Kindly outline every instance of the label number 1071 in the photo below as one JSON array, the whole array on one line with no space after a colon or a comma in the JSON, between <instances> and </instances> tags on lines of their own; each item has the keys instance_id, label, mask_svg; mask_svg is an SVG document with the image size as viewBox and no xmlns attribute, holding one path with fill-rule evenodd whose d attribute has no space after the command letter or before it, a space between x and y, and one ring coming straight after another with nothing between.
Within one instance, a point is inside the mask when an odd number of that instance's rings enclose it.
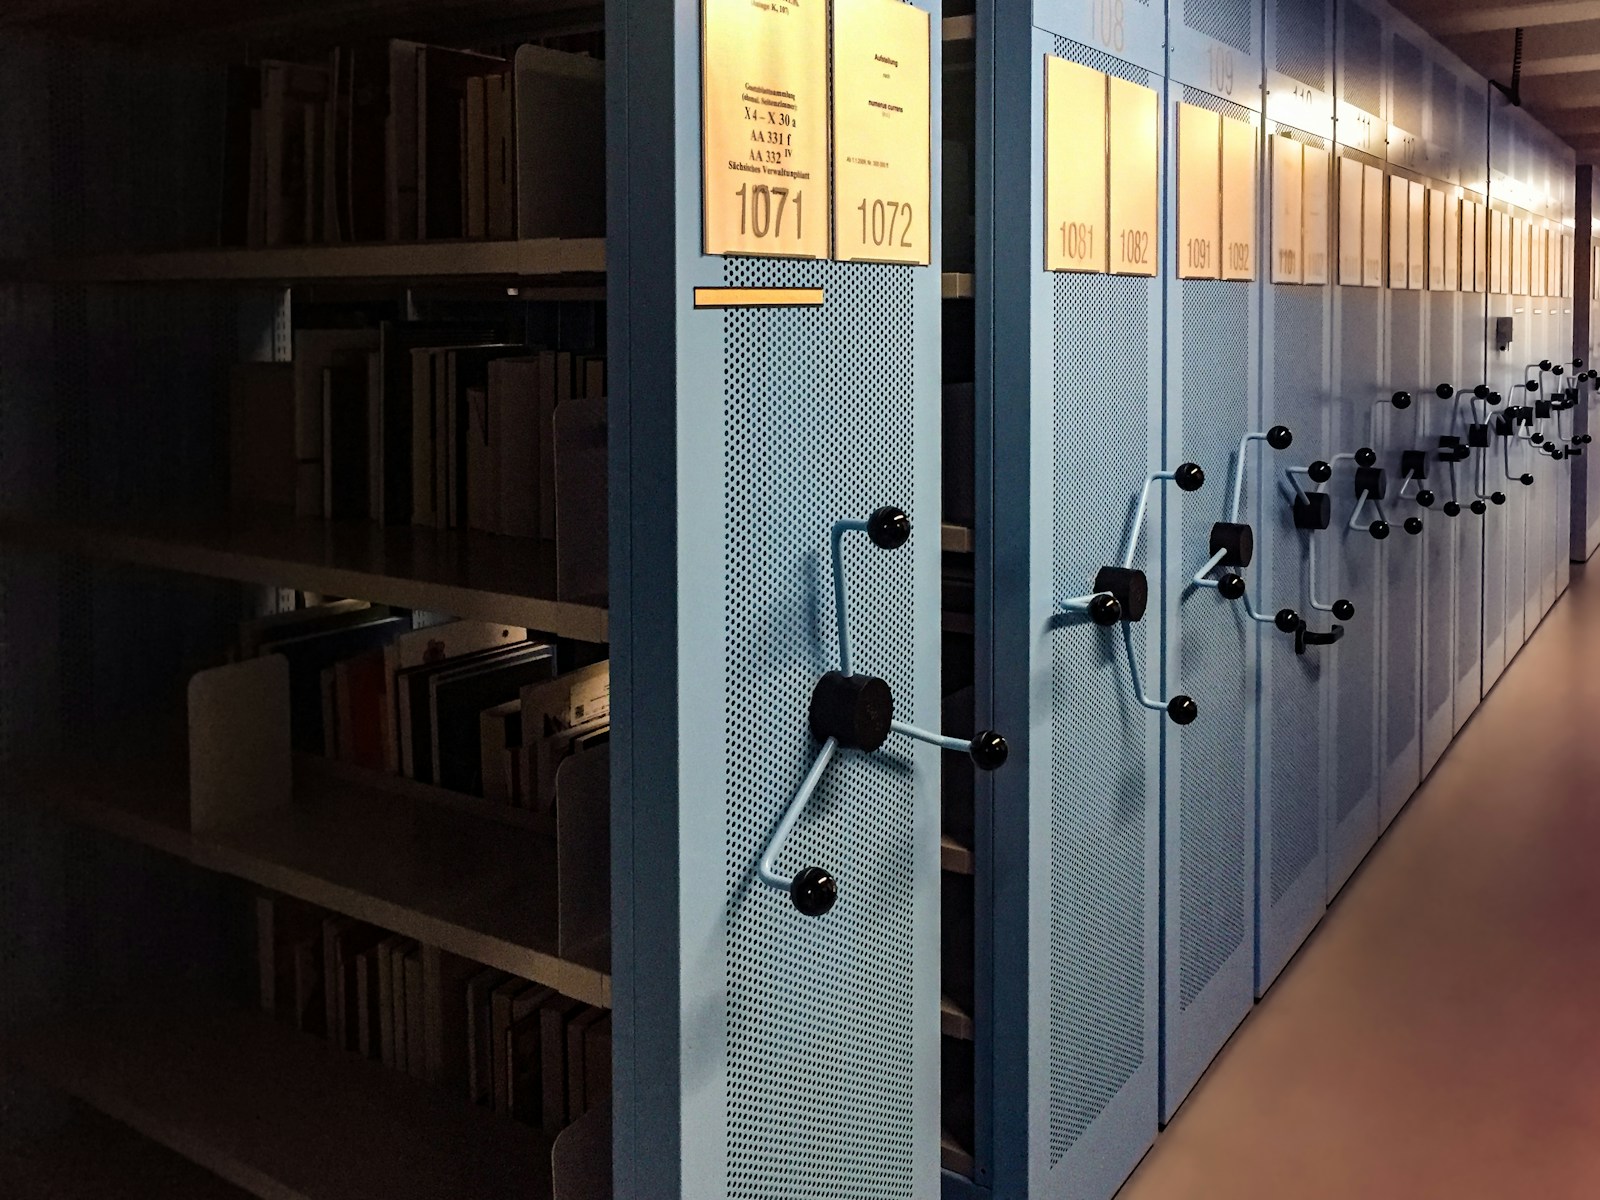
<instances>
[{"instance_id":1,"label":"label number 1071","mask_svg":"<svg viewBox=\"0 0 1600 1200\"><path fill-rule=\"evenodd\" d=\"M786 211L792 198L794 216L793 235L798 241L803 235L803 193L797 190L792 193L785 187L770 187L764 184L752 186L747 184L740 187L735 193L740 199L740 235L751 234L759 239L774 238L783 236Z\"/></svg>"}]
</instances>

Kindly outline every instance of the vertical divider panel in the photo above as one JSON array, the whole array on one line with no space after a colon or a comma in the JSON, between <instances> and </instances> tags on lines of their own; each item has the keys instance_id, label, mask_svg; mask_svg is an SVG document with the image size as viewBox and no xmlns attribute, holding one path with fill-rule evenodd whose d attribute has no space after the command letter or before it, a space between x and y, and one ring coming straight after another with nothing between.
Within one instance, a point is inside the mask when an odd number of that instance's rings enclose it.
<instances>
[{"instance_id":1,"label":"vertical divider panel","mask_svg":"<svg viewBox=\"0 0 1600 1200\"><path fill-rule=\"evenodd\" d=\"M1238 121L1253 135L1257 169L1250 196L1255 205L1247 279L1225 234L1220 278L1179 278L1176 269L1166 271L1165 456L1170 464L1193 460L1206 472L1208 484L1197 492L1167 494L1162 510L1166 693L1192 694L1200 712L1192 726L1165 731L1162 818L1162 1117L1168 1120L1251 1006L1255 989L1256 776L1260 769L1256 724L1256 663L1260 635L1241 603L1190 581L1210 556L1213 524L1228 521L1229 480L1243 435L1260 427L1261 288L1268 264L1261 253L1262 22L1258 0L1173 0L1168 9L1168 161L1175 162L1180 105L1218 112L1224 128ZM1253 441L1249 445L1241 521L1259 526L1263 473L1276 457ZM1178 254L1184 180L1176 168L1169 178L1167 237ZM1231 198L1224 184L1222 224L1228 229Z\"/></svg>"},{"instance_id":2,"label":"vertical divider panel","mask_svg":"<svg viewBox=\"0 0 1600 1200\"><path fill-rule=\"evenodd\" d=\"M825 1196L867 1200L921 1200L939 1191L939 750L893 733L878 752L839 751L775 860L780 873L819 863L838 879L838 902L822 916L804 916L783 892L760 881L755 867L820 751L806 715L816 681L838 665L830 526L894 504L910 515L910 541L891 551L847 534L844 556L854 669L889 683L895 718L935 730L940 722L940 229L937 205L925 215L932 262L923 266L703 254L701 5L607 3L612 665L616 1195L643 1198ZM828 218L825 181L811 179L806 221ZM940 61L937 0L929 10L929 63ZM794 289L790 304L751 306L765 289ZM939 129L930 128L931 180L939 179ZM939 70L930 71L931 115L940 112ZM734 297L695 297L696 289L736 289ZM796 113L815 130L824 110ZM758 89L764 63L744 64Z\"/></svg>"},{"instance_id":3,"label":"vertical divider panel","mask_svg":"<svg viewBox=\"0 0 1600 1200\"><path fill-rule=\"evenodd\" d=\"M1165 232L1151 240L1149 274L1046 270L1046 205L1047 57L1087 67L1146 89L1162 121L1164 47L1159 8L1129 2L1114 22L1098 7L1057 1L1021 7L995 0L980 6L978 196L978 665L980 722L1015 731L1011 764L987 779L994 869L986 914L994 949L989 975L992 1039L987 1074L992 1086L992 1163L984 1179L995 1195L1107 1200L1149 1147L1157 1128L1157 1021L1159 749L1165 718L1141 708L1130 678L1121 624L1109 628L1059 610L1059 602L1096 592L1101 567L1120 564L1123 539L1146 475L1160 466L1161 273L1170 259ZM1142 621L1127 626L1147 690L1160 686L1161 611L1154 602ZM1152 519L1132 563L1158 580L1159 533Z\"/></svg>"}]
</instances>

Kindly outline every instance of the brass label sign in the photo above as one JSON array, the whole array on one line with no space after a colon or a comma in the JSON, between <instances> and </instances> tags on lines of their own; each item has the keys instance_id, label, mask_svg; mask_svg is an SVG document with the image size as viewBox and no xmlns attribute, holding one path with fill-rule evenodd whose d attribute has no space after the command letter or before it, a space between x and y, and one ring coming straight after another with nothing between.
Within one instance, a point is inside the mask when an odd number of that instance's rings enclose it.
<instances>
[{"instance_id":1,"label":"brass label sign","mask_svg":"<svg viewBox=\"0 0 1600 1200\"><path fill-rule=\"evenodd\" d=\"M1303 148L1303 187L1302 248L1304 268L1304 282L1310 286L1329 283L1329 173L1330 155L1327 149L1308 145Z\"/></svg>"},{"instance_id":2,"label":"brass label sign","mask_svg":"<svg viewBox=\"0 0 1600 1200\"><path fill-rule=\"evenodd\" d=\"M1392 289L1405 290L1408 286L1408 235L1409 225L1407 213L1408 195L1407 180L1392 175L1389 180L1388 267L1388 286Z\"/></svg>"},{"instance_id":3,"label":"brass label sign","mask_svg":"<svg viewBox=\"0 0 1600 1200\"><path fill-rule=\"evenodd\" d=\"M1474 291L1480 293L1487 291L1488 281L1487 247L1488 235L1487 225L1489 210L1482 202L1473 202L1473 225Z\"/></svg>"},{"instance_id":4,"label":"brass label sign","mask_svg":"<svg viewBox=\"0 0 1600 1200\"><path fill-rule=\"evenodd\" d=\"M1111 76L1108 83L1107 106L1109 173L1109 232L1110 271L1116 275L1155 276L1159 254L1158 169L1161 141L1159 96L1152 89Z\"/></svg>"},{"instance_id":5,"label":"brass label sign","mask_svg":"<svg viewBox=\"0 0 1600 1200\"><path fill-rule=\"evenodd\" d=\"M1413 181L1408 184L1408 256L1407 287L1412 290L1422 290L1425 285L1425 265L1424 254L1426 241L1425 208L1425 188L1420 183Z\"/></svg>"},{"instance_id":6,"label":"brass label sign","mask_svg":"<svg viewBox=\"0 0 1600 1200\"><path fill-rule=\"evenodd\" d=\"M1362 244L1362 285L1370 287L1381 287L1383 283L1384 231L1384 175L1382 170L1369 164L1363 164Z\"/></svg>"},{"instance_id":7,"label":"brass label sign","mask_svg":"<svg viewBox=\"0 0 1600 1200\"><path fill-rule=\"evenodd\" d=\"M1186 104L1179 104L1177 109L1178 231L1177 265L1179 278L1204 279L1221 279L1220 124L1218 113Z\"/></svg>"},{"instance_id":8,"label":"brass label sign","mask_svg":"<svg viewBox=\"0 0 1600 1200\"><path fill-rule=\"evenodd\" d=\"M930 18L927 12L896 0L834 0L833 70L835 258L848 261L869 261L927 265L931 260L931 219Z\"/></svg>"},{"instance_id":9,"label":"brass label sign","mask_svg":"<svg viewBox=\"0 0 1600 1200\"><path fill-rule=\"evenodd\" d=\"M1340 157L1338 169L1338 263L1338 283L1347 286L1361 286L1363 281L1363 251L1362 242L1363 220L1364 166L1352 158Z\"/></svg>"},{"instance_id":10,"label":"brass label sign","mask_svg":"<svg viewBox=\"0 0 1600 1200\"><path fill-rule=\"evenodd\" d=\"M1512 295L1525 295L1527 291L1526 282L1526 267L1527 247L1525 225L1521 218L1513 215L1511 219L1511 227Z\"/></svg>"},{"instance_id":11,"label":"brass label sign","mask_svg":"<svg viewBox=\"0 0 1600 1200\"><path fill-rule=\"evenodd\" d=\"M1052 56L1045 57L1046 270L1104 272L1107 268L1107 77L1099 71Z\"/></svg>"},{"instance_id":12,"label":"brass label sign","mask_svg":"<svg viewBox=\"0 0 1600 1200\"><path fill-rule=\"evenodd\" d=\"M1427 291L1445 291L1445 194L1435 186L1427 190Z\"/></svg>"},{"instance_id":13,"label":"brass label sign","mask_svg":"<svg viewBox=\"0 0 1600 1200\"><path fill-rule=\"evenodd\" d=\"M810 258L828 257L828 14L825 0L702 0L702 77L704 246L707 254L752 254Z\"/></svg>"},{"instance_id":14,"label":"brass label sign","mask_svg":"<svg viewBox=\"0 0 1600 1200\"><path fill-rule=\"evenodd\" d=\"M1272 188L1269 279L1276 284L1299 284L1304 282L1303 242L1304 184L1304 157L1302 144L1284 136L1268 138L1271 158L1270 175Z\"/></svg>"},{"instance_id":15,"label":"brass label sign","mask_svg":"<svg viewBox=\"0 0 1600 1200\"><path fill-rule=\"evenodd\" d=\"M1254 281L1256 274L1257 127L1247 122L1225 117L1221 119L1222 191L1221 220L1222 250L1222 278L1228 280Z\"/></svg>"},{"instance_id":16,"label":"brass label sign","mask_svg":"<svg viewBox=\"0 0 1600 1200\"><path fill-rule=\"evenodd\" d=\"M1489 225L1490 291L1496 294L1505 294L1507 290L1507 250L1504 214L1491 210L1489 214Z\"/></svg>"},{"instance_id":17,"label":"brass label sign","mask_svg":"<svg viewBox=\"0 0 1600 1200\"><path fill-rule=\"evenodd\" d=\"M1460 285L1460 228L1459 219L1460 201L1458 196L1442 191L1439 195L1441 203L1443 234L1441 243L1443 267L1443 289L1451 291L1459 290Z\"/></svg>"}]
</instances>

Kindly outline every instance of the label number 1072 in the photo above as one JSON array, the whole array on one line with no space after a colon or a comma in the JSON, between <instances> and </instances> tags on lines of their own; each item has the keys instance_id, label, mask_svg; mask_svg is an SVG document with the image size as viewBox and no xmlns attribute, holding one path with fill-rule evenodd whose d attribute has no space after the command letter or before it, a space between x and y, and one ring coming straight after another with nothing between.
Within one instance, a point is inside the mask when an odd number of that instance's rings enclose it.
<instances>
[{"instance_id":1,"label":"label number 1072","mask_svg":"<svg viewBox=\"0 0 1600 1200\"><path fill-rule=\"evenodd\" d=\"M890 200L864 200L857 206L861 216L861 241L864 246L914 248L909 238L914 209L910 203Z\"/></svg>"}]
</instances>

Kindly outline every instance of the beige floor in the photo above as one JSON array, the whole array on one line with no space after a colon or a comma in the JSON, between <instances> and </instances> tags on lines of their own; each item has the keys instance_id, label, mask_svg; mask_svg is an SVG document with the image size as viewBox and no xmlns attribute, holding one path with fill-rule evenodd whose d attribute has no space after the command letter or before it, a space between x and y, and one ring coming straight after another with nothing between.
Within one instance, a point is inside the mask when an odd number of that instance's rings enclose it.
<instances>
[{"instance_id":1,"label":"beige floor","mask_svg":"<svg viewBox=\"0 0 1600 1200\"><path fill-rule=\"evenodd\" d=\"M1576 567L1572 584L1266 998L1231 1040L1118 1198L1122 1200L1387 1200L1391 1198L1589 1200L1600 1198L1600 559L1586 581Z\"/></svg>"}]
</instances>

